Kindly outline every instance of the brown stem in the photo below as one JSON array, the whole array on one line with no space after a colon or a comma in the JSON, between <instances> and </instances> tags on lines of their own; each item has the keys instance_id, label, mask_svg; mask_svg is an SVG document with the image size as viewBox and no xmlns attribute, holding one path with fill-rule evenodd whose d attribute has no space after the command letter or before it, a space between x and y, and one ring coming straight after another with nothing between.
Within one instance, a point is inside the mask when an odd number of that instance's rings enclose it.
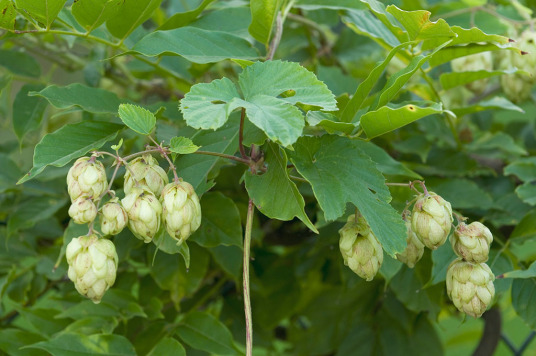
<instances>
[{"instance_id":1,"label":"brown stem","mask_svg":"<svg viewBox=\"0 0 536 356\"><path fill-rule=\"evenodd\" d=\"M282 14L283 13L279 12L276 18L276 30L267 55L266 60L272 60L278 47L281 40L283 29L283 19Z\"/></svg>"}]
</instances>

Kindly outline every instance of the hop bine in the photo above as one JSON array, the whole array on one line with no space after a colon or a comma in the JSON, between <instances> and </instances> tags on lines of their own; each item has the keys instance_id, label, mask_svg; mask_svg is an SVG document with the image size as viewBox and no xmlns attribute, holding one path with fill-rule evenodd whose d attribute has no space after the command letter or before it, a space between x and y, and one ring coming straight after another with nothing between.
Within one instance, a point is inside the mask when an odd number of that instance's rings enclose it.
<instances>
[{"instance_id":1,"label":"hop bine","mask_svg":"<svg viewBox=\"0 0 536 356\"><path fill-rule=\"evenodd\" d=\"M125 174L124 179L124 192L128 195L136 185L136 181L139 186L144 186L156 196L159 197L162 190L169 181L167 174L158 164L157 160L149 154L145 154L141 157L136 158L129 163L129 168Z\"/></svg>"},{"instance_id":2,"label":"hop bine","mask_svg":"<svg viewBox=\"0 0 536 356\"><path fill-rule=\"evenodd\" d=\"M198 197L192 185L187 182L181 181L169 184L164 187L160 200L162 204L162 215L163 221L170 236L177 240L177 245L181 244L194 232L198 229L201 223L201 209Z\"/></svg>"},{"instance_id":3,"label":"hop bine","mask_svg":"<svg viewBox=\"0 0 536 356\"><path fill-rule=\"evenodd\" d=\"M495 293L493 282L495 277L487 264L483 263L476 263L465 261L461 258L457 258L448 267L446 278L447 294L458 310L474 317L480 317L486 310L491 303Z\"/></svg>"},{"instance_id":4,"label":"hop bine","mask_svg":"<svg viewBox=\"0 0 536 356\"><path fill-rule=\"evenodd\" d=\"M68 245L66 251L66 256L69 267L68 272L69 279L74 282L75 287L79 293L87 297L97 304L99 303L105 293L115 282L118 263L118 258L114 244L110 240L100 239L95 234L88 236L82 236L73 239Z\"/></svg>"},{"instance_id":5,"label":"hop bine","mask_svg":"<svg viewBox=\"0 0 536 356\"><path fill-rule=\"evenodd\" d=\"M340 235L339 246L345 264L354 272L362 278L371 281L377 273L380 268L383 261L383 251L381 245L371 230L364 218L360 214L356 219L355 215L350 215L345 226L339 230Z\"/></svg>"},{"instance_id":6,"label":"hop bine","mask_svg":"<svg viewBox=\"0 0 536 356\"><path fill-rule=\"evenodd\" d=\"M437 194L430 192L431 193L421 195L416 202L413 209L411 223L412 229L423 244L430 249L435 250L445 242L450 232L453 219L451 205Z\"/></svg>"},{"instance_id":7,"label":"hop bine","mask_svg":"<svg viewBox=\"0 0 536 356\"><path fill-rule=\"evenodd\" d=\"M83 195L92 196L94 200L98 200L100 196L107 188L107 180L104 166L101 162L96 161L94 157L80 157L70 169L67 176L68 192L72 202Z\"/></svg>"},{"instance_id":8,"label":"hop bine","mask_svg":"<svg viewBox=\"0 0 536 356\"><path fill-rule=\"evenodd\" d=\"M135 236L147 243L151 242L158 231L160 227L162 210L162 206L154 194L147 187L134 187L130 191L121 202L128 216L128 226Z\"/></svg>"}]
</instances>

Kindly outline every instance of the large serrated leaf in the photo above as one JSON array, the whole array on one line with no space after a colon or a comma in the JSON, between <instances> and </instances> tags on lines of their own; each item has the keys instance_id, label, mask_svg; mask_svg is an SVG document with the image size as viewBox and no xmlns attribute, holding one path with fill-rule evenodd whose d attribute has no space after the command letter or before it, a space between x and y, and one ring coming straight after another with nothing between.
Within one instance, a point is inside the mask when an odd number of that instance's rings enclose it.
<instances>
[{"instance_id":1,"label":"large serrated leaf","mask_svg":"<svg viewBox=\"0 0 536 356\"><path fill-rule=\"evenodd\" d=\"M64 87L53 85L47 87L39 92L32 92L28 95L35 96L40 96L45 98L55 107L63 109L73 106L77 106L88 112L95 113L109 113L116 114L121 101L116 94L109 91L97 88L88 87L78 83L74 83Z\"/></svg>"},{"instance_id":2,"label":"large serrated leaf","mask_svg":"<svg viewBox=\"0 0 536 356\"><path fill-rule=\"evenodd\" d=\"M347 202L354 204L365 218L386 252L394 258L396 253L402 251L406 245L406 227L401 217L389 204L391 197L388 189L385 185L385 179L378 170L375 163L359 149L353 141L341 137L329 136L317 137L303 137L294 145L295 151L291 153L291 160L300 174L311 183L315 195L327 221L336 219L344 214Z\"/></svg>"},{"instance_id":3,"label":"large serrated leaf","mask_svg":"<svg viewBox=\"0 0 536 356\"><path fill-rule=\"evenodd\" d=\"M153 130L155 126L156 122L156 118L153 113L146 109L135 105L129 104L120 104L118 112L119 116L123 122L131 129L136 132L145 135L149 135Z\"/></svg>"},{"instance_id":4,"label":"large serrated leaf","mask_svg":"<svg viewBox=\"0 0 536 356\"><path fill-rule=\"evenodd\" d=\"M18 185L34 178L44 170L49 165L61 167L68 163L73 159L81 156L94 149L98 149L107 142L114 139L124 126L106 122L92 121L86 121L75 124L67 125L52 133L45 135L35 148L32 169L18 181Z\"/></svg>"},{"instance_id":5,"label":"large serrated leaf","mask_svg":"<svg viewBox=\"0 0 536 356\"><path fill-rule=\"evenodd\" d=\"M217 31L210 31L194 27L183 27L167 31L155 31L142 38L131 50L147 56L158 56L164 54L179 55L194 63L214 63L227 59L231 59L253 60L258 58L258 53L247 40L229 33Z\"/></svg>"},{"instance_id":6,"label":"large serrated leaf","mask_svg":"<svg viewBox=\"0 0 536 356\"><path fill-rule=\"evenodd\" d=\"M265 159L268 166L267 172L261 175L254 175L249 172L246 173L245 180L246 189L257 207L261 212L270 218L287 221L297 217L304 222L308 228L317 233L319 233L307 216L304 209L305 203L303 198L296 186L289 178L287 167L287 157L284 151L281 151L278 145L270 143L265 146Z\"/></svg>"}]
</instances>

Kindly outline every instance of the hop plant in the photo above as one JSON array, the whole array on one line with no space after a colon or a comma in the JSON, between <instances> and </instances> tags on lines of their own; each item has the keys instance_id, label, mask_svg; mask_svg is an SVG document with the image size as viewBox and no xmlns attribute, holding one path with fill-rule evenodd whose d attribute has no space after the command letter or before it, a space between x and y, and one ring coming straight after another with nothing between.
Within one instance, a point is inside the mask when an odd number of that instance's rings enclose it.
<instances>
[{"instance_id":1,"label":"hop plant","mask_svg":"<svg viewBox=\"0 0 536 356\"><path fill-rule=\"evenodd\" d=\"M95 157L80 157L70 169L67 175L68 192L72 202L82 195L86 195L93 198L96 201L107 188L107 180L104 165L100 162L95 160Z\"/></svg>"},{"instance_id":2,"label":"hop plant","mask_svg":"<svg viewBox=\"0 0 536 356\"><path fill-rule=\"evenodd\" d=\"M115 235L119 234L128 223L128 216L125 210L121 205L118 198L113 198L107 203L102 207L102 211L101 230L104 235Z\"/></svg>"},{"instance_id":3,"label":"hop plant","mask_svg":"<svg viewBox=\"0 0 536 356\"><path fill-rule=\"evenodd\" d=\"M491 71L493 68L493 58L491 52L482 52L480 53L474 54L458 58L452 60L451 65L453 71L458 72L473 71L486 70ZM476 93L482 93L486 88L489 82L487 79L481 79L468 83L466 86L467 88Z\"/></svg>"},{"instance_id":4,"label":"hop plant","mask_svg":"<svg viewBox=\"0 0 536 356\"><path fill-rule=\"evenodd\" d=\"M118 258L114 244L110 240L104 239L99 239L95 234L88 236L81 236L72 240L68 245L66 251L66 256L69 267L68 274L69 279L74 282L75 287L79 293L87 297L97 304L100 302L105 292L113 285L115 281L118 262Z\"/></svg>"},{"instance_id":5,"label":"hop plant","mask_svg":"<svg viewBox=\"0 0 536 356\"><path fill-rule=\"evenodd\" d=\"M350 215L345 226L339 230L340 235L339 246L345 264L354 272L359 276L367 281L371 281L377 273L380 268L383 261L383 251L380 243L372 232L368 224L360 214L356 219L355 215Z\"/></svg>"},{"instance_id":6,"label":"hop plant","mask_svg":"<svg viewBox=\"0 0 536 356\"><path fill-rule=\"evenodd\" d=\"M487 264L483 263L476 263L465 261L461 258L457 258L448 267L446 278L447 294L458 310L474 317L480 317L490 305L495 293L493 281L495 277Z\"/></svg>"},{"instance_id":7,"label":"hop plant","mask_svg":"<svg viewBox=\"0 0 536 356\"><path fill-rule=\"evenodd\" d=\"M147 243L151 242L158 231L160 227L162 208L161 204L151 190L145 187L134 187L130 191L121 202L123 207L127 213L128 217L128 226L135 236Z\"/></svg>"},{"instance_id":8,"label":"hop plant","mask_svg":"<svg viewBox=\"0 0 536 356\"><path fill-rule=\"evenodd\" d=\"M177 246L183 242L194 232L198 229L201 223L201 209L198 197L192 185L184 181L174 183L170 183L163 188L160 200L162 204L162 218L168 232L173 238L177 240Z\"/></svg>"},{"instance_id":9,"label":"hop plant","mask_svg":"<svg viewBox=\"0 0 536 356\"><path fill-rule=\"evenodd\" d=\"M525 30L517 40L517 46L522 50L529 54L521 55L523 54L513 53L511 55L511 62L514 67L532 74L531 78L530 76L525 78L533 83L536 83L536 56L533 55L536 53L536 32L531 30Z\"/></svg>"},{"instance_id":10,"label":"hop plant","mask_svg":"<svg viewBox=\"0 0 536 356\"><path fill-rule=\"evenodd\" d=\"M406 220L407 236L407 246L405 250L401 253L397 255L397 259L403 263L405 263L408 267L413 268L418 261L422 258L424 251L424 246L423 244L416 235L411 226L411 222Z\"/></svg>"},{"instance_id":11,"label":"hop plant","mask_svg":"<svg viewBox=\"0 0 536 356\"><path fill-rule=\"evenodd\" d=\"M458 225L450 239L453 250L458 256L463 258L465 261L479 263L486 262L488 259L489 252L493 237L490 231L486 226L479 222L473 222L468 225L462 222Z\"/></svg>"},{"instance_id":12,"label":"hop plant","mask_svg":"<svg viewBox=\"0 0 536 356\"><path fill-rule=\"evenodd\" d=\"M71 217L76 224L84 224L92 222L96 217L97 213L97 209L94 202L86 195L82 195L73 201L68 211L69 216Z\"/></svg>"},{"instance_id":13,"label":"hop plant","mask_svg":"<svg viewBox=\"0 0 536 356\"><path fill-rule=\"evenodd\" d=\"M136 158L129 164L129 168L124 177L124 188L125 194L129 194L136 185L136 181L140 185L147 187L153 194L159 197L163 188L169 181L167 174L158 164L157 160L149 154L145 154L141 157Z\"/></svg>"},{"instance_id":14,"label":"hop plant","mask_svg":"<svg viewBox=\"0 0 536 356\"><path fill-rule=\"evenodd\" d=\"M412 214L412 229L423 244L430 249L435 250L445 242L451 229L451 225L453 220L452 213L451 204L435 193L431 192L430 193L421 195L417 200L414 206Z\"/></svg>"}]
</instances>

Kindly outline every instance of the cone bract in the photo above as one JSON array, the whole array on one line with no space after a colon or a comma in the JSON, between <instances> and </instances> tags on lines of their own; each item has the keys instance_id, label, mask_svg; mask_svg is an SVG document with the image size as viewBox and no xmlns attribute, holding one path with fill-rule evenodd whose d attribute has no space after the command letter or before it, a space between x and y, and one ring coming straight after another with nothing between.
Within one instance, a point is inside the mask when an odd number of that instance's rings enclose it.
<instances>
[{"instance_id":1,"label":"cone bract","mask_svg":"<svg viewBox=\"0 0 536 356\"><path fill-rule=\"evenodd\" d=\"M157 160L149 154L145 154L141 157L136 158L129 163L129 168L126 172L124 178L124 188L125 194L129 194L136 185L136 180L140 186L145 186L154 194L159 197L163 188L169 181L167 174L158 164Z\"/></svg>"},{"instance_id":2,"label":"cone bract","mask_svg":"<svg viewBox=\"0 0 536 356\"><path fill-rule=\"evenodd\" d=\"M340 235L339 246L345 264L354 272L359 276L367 281L371 281L377 273L380 268L383 261L383 250L381 245L373 233L368 224L362 216L359 216L356 222L355 215L350 215L345 226L339 230Z\"/></svg>"},{"instance_id":3,"label":"cone bract","mask_svg":"<svg viewBox=\"0 0 536 356\"><path fill-rule=\"evenodd\" d=\"M483 52L479 53L457 58L451 61L451 66L454 72L471 72L483 70L491 71L493 68L493 58L491 52ZM480 79L466 84L467 88L474 92L479 93L483 92L486 88L489 82L489 79Z\"/></svg>"},{"instance_id":4,"label":"cone bract","mask_svg":"<svg viewBox=\"0 0 536 356\"><path fill-rule=\"evenodd\" d=\"M104 235L115 235L119 234L128 223L128 216L125 210L119 202L118 198L114 198L105 204L102 208L101 230Z\"/></svg>"},{"instance_id":5,"label":"cone bract","mask_svg":"<svg viewBox=\"0 0 536 356\"><path fill-rule=\"evenodd\" d=\"M495 293L494 282L495 277L487 264L483 263L476 263L464 261L462 258L457 258L448 267L446 278L447 294L458 310L474 317L480 317L490 305Z\"/></svg>"},{"instance_id":6,"label":"cone bract","mask_svg":"<svg viewBox=\"0 0 536 356\"><path fill-rule=\"evenodd\" d=\"M401 253L397 255L397 259L402 262L406 264L409 268L413 268L418 261L422 258L424 251L424 245L419 239L414 232L411 227L411 222L406 220L407 236L407 246L405 250Z\"/></svg>"},{"instance_id":7,"label":"cone bract","mask_svg":"<svg viewBox=\"0 0 536 356\"><path fill-rule=\"evenodd\" d=\"M97 213L97 209L94 202L87 196L83 195L74 200L71 205L68 211L69 216L71 217L76 224L84 224L92 222L96 217Z\"/></svg>"},{"instance_id":8,"label":"cone bract","mask_svg":"<svg viewBox=\"0 0 536 356\"><path fill-rule=\"evenodd\" d=\"M68 245L66 251L66 256L69 267L68 272L69 279L74 282L75 287L79 293L89 298L96 304L100 302L105 292L113 285L115 281L118 262L118 258L114 244L110 240L104 239L98 239L96 235L82 236L72 239Z\"/></svg>"},{"instance_id":9,"label":"cone bract","mask_svg":"<svg viewBox=\"0 0 536 356\"><path fill-rule=\"evenodd\" d=\"M91 157L80 157L70 169L67 175L68 192L71 198L71 201L73 201L82 195L86 195L92 198L97 201L100 196L107 188L107 180L104 165L100 162L95 160L90 162Z\"/></svg>"},{"instance_id":10,"label":"cone bract","mask_svg":"<svg viewBox=\"0 0 536 356\"><path fill-rule=\"evenodd\" d=\"M493 237L490 231L486 226L479 222L473 222L468 225L462 222L456 228L450 239L453 250L458 256L469 262L481 263L487 261L491 244L493 240Z\"/></svg>"},{"instance_id":11,"label":"cone bract","mask_svg":"<svg viewBox=\"0 0 536 356\"><path fill-rule=\"evenodd\" d=\"M435 250L445 242L451 229L451 225L453 220L451 205L437 194L431 192L427 195L422 195L416 202L413 209L411 222L413 231L424 245L429 248Z\"/></svg>"},{"instance_id":12,"label":"cone bract","mask_svg":"<svg viewBox=\"0 0 536 356\"><path fill-rule=\"evenodd\" d=\"M162 208L161 204L153 193L145 187L141 188L135 187L129 192L121 202L123 207L127 213L128 217L128 226L135 236L147 243L151 242L158 231L160 227Z\"/></svg>"},{"instance_id":13,"label":"cone bract","mask_svg":"<svg viewBox=\"0 0 536 356\"><path fill-rule=\"evenodd\" d=\"M183 242L194 232L198 229L201 223L201 209L198 197L192 185L185 181L181 181L176 183L170 183L164 187L160 200L162 204L162 219L170 236L177 240L177 246Z\"/></svg>"}]
</instances>

